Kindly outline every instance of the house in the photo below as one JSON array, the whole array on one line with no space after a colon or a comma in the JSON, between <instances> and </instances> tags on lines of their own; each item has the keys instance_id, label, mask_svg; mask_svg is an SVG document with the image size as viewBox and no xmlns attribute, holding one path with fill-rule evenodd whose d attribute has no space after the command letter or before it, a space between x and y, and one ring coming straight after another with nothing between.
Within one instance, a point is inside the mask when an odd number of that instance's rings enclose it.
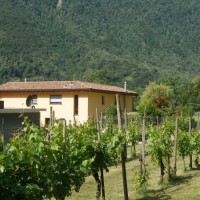
<instances>
[{"instance_id":1,"label":"house","mask_svg":"<svg viewBox=\"0 0 200 200\"><path fill-rule=\"evenodd\" d=\"M123 88L101 84L77 81L46 81L42 82L8 82L0 86L0 114L1 110L20 109L24 111L27 109L39 110L37 111L40 112L40 124L43 125L48 124L50 120L50 112L52 108L57 119L64 119L68 122L75 122L82 123L95 118L96 108L100 114L101 111L103 114L110 105L116 104L116 94L119 94L120 98L120 104L122 109L126 108L127 112L131 112L133 109L133 97L138 95L137 93Z\"/></svg>"}]
</instances>

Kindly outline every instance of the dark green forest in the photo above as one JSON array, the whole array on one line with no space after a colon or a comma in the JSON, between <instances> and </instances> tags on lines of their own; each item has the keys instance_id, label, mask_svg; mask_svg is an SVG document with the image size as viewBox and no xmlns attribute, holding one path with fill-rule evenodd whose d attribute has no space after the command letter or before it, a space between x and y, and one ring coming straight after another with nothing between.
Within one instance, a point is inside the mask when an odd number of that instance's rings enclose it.
<instances>
[{"instance_id":1,"label":"dark green forest","mask_svg":"<svg viewBox=\"0 0 200 200\"><path fill-rule=\"evenodd\" d=\"M138 88L146 86L149 82L174 77L178 77L179 80L192 80L200 71L200 5L199 0L88 0L0 0L0 70L1 78L0 82L24 80L24 77L31 81L38 80L83 80L118 85L122 85L126 80L129 88L134 90Z\"/></svg>"}]
</instances>

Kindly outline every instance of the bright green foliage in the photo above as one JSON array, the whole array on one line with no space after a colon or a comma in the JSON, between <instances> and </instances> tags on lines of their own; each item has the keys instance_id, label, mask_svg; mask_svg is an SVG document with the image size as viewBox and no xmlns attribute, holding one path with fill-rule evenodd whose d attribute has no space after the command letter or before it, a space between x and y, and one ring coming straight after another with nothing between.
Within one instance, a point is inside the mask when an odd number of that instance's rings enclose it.
<instances>
[{"instance_id":1,"label":"bright green foliage","mask_svg":"<svg viewBox=\"0 0 200 200\"><path fill-rule=\"evenodd\" d=\"M141 172L136 172L134 178L135 178L134 185L134 186L136 190L139 194L142 193L140 194L145 194L147 191L149 177L149 173L146 169L145 173L145 177Z\"/></svg>"},{"instance_id":2,"label":"bright green foliage","mask_svg":"<svg viewBox=\"0 0 200 200\"><path fill-rule=\"evenodd\" d=\"M128 126L128 132L127 130L128 138L128 143L131 143L132 146L131 150L134 157L135 155L136 157L136 144L140 141L142 140L142 133L141 135L142 127L141 120L137 119L137 120L131 122L133 123L129 123ZM133 148L134 151L132 151L132 148Z\"/></svg>"},{"instance_id":3,"label":"bright green foliage","mask_svg":"<svg viewBox=\"0 0 200 200\"><path fill-rule=\"evenodd\" d=\"M198 131L193 131L192 138L192 142L193 148L197 155L199 155L200 153L200 132Z\"/></svg>"},{"instance_id":4,"label":"bright green foliage","mask_svg":"<svg viewBox=\"0 0 200 200\"><path fill-rule=\"evenodd\" d=\"M194 161L195 164L198 168L199 166L199 162L200 148L200 144L199 146L200 142L200 132L196 130L192 132L192 136L191 141L193 149L193 151L196 157Z\"/></svg>"},{"instance_id":5,"label":"bright green foliage","mask_svg":"<svg viewBox=\"0 0 200 200\"><path fill-rule=\"evenodd\" d=\"M133 143L134 144L139 143L137 142L141 141L141 131L142 127L141 124L135 123L131 123L133 124L129 124L128 127L128 131L129 141Z\"/></svg>"},{"instance_id":6,"label":"bright green foliage","mask_svg":"<svg viewBox=\"0 0 200 200\"><path fill-rule=\"evenodd\" d=\"M83 171L89 173L87 174L91 174L95 172L98 172L100 168L101 167L107 171L109 166L116 165L119 155L122 142L121 137L117 132L117 129L113 127L113 132L110 132L110 129L108 128L105 129L104 132L100 138L100 140L98 140L98 134L97 130L94 125L86 126L87 125L71 126L73 125L69 126L67 132L69 139L69 143L72 149L72 152L76 152L71 159L75 162L79 160L81 160L74 157L77 155L77 151L82 151L82 158L84 161L85 167L83 164L82 169Z\"/></svg>"},{"instance_id":7,"label":"bright green foliage","mask_svg":"<svg viewBox=\"0 0 200 200\"><path fill-rule=\"evenodd\" d=\"M192 152L191 136L190 136L188 132L184 131L179 131L178 140L178 149L179 155L183 157L183 159L187 156L189 156Z\"/></svg>"},{"instance_id":8,"label":"bright green foliage","mask_svg":"<svg viewBox=\"0 0 200 200\"><path fill-rule=\"evenodd\" d=\"M104 154L105 157L103 162L105 162L104 166L103 166L106 170L106 166L109 167L107 166L117 165L118 161L119 161L119 157L121 153L123 146L127 141L126 140L126 134L122 131L123 132L118 131L118 127L117 126L113 126L112 129L112 131L110 131L110 126L106 127L101 137L101 143Z\"/></svg>"},{"instance_id":9,"label":"bright green foliage","mask_svg":"<svg viewBox=\"0 0 200 200\"><path fill-rule=\"evenodd\" d=\"M54 197L57 199L64 199L65 196L70 196L72 187L80 188L80 186L84 181L85 174L75 170L76 168L70 159L70 154L71 150L63 143L62 132L51 132L51 141L48 140L48 136L46 131L28 123L26 125L22 131L15 135L10 144L7 145L0 161L3 168L1 172L1 199L40 199Z\"/></svg>"},{"instance_id":10,"label":"bright green foliage","mask_svg":"<svg viewBox=\"0 0 200 200\"><path fill-rule=\"evenodd\" d=\"M62 200L67 196L71 195L72 190L78 191L85 180L86 176L99 171L100 167L107 170L109 166L111 166L117 163L121 146L122 136L116 132L115 134L106 131L98 141L97 130L93 124L86 124L77 126L73 125L68 125L66 131L63 131L63 126L59 121L47 129L40 128L30 123L25 118L25 126L18 134L17 132L9 144L5 147L4 151L0 156L0 199L19 200L23 199L26 200L33 199L37 200L45 198L50 198L54 197L55 199Z\"/></svg>"},{"instance_id":11,"label":"bright green foliage","mask_svg":"<svg viewBox=\"0 0 200 200\"><path fill-rule=\"evenodd\" d=\"M148 147L148 151L151 157L151 160L158 165L159 165L161 174L160 179L158 183L161 184L163 183L163 179L165 172L166 164L167 166L168 179L169 181L171 177L170 164L170 157L172 157L173 147L173 142L172 137L174 133L174 128L173 121L171 121L171 119L166 118L162 124L163 125L157 126L151 126L148 131L149 131Z\"/></svg>"},{"instance_id":12,"label":"bright green foliage","mask_svg":"<svg viewBox=\"0 0 200 200\"><path fill-rule=\"evenodd\" d=\"M175 118L171 117L165 117L163 120L163 124L162 125L164 126L162 126L166 134L170 137L174 135L175 127Z\"/></svg>"},{"instance_id":13,"label":"bright green foliage","mask_svg":"<svg viewBox=\"0 0 200 200\"><path fill-rule=\"evenodd\" d=\"M196 123L194 119L191 120L191 133L189 133L189 119L186 117L180 117L179 120L178 124L179 124L178 142L178 149L179 155L183 158L184 164L184 170L185 168L185 157L191 155L194 151L198 157L199 151L199 145L200 139L199 132L195 129L196 127Z\"/></svg>"},{"instance_id":14,"label":"bright green foliage","mask_svg":"<svg viewBox=\"0 0 200 200\"><path fill-rule=\"evenodd\" d=\"M192 140L192 136L187 132L189 131L186 131L180 130L178 134L178 152L181 157L182 157L183 161L183 169L185 172L185 157L191 155L192 155L193 149Z\"/></svg>"},{"instance_id":15,"label":"bright green foliage","mask_svg":"<svg viewBox=\"0 0 200 200\"><path fill-rule=\"evenodd\" d=\"M188 132L186 131L189 131L189 119L190 121L189 117L187 117L181 116L183 117L179 117L178 120L178 126L180 130ZM195 119L191 118L191 128L193 131L196 127L197 125L197 121L196 123Z\"/></svg>"},{"instance_id":16,"label":"bright green foliage","mask_svg":"<svg viewBox=\"0 0 200 200\"><path fill-rule=\"evenodd\" d=\"M162 127L153 126L149 128L149 132L148 147L148 151L150 155L153 162L159 165L161 159L166 159L168 155L172 156L173 146L173 142L171 138L171 137L173 134L173 132L169 132L169 128L164 125L160 126Z\"/></svg>"},{"instance_id":17,"label":"bright green foliage","mask_svg":"<svg viewBox=\"0 0 200 200\"><path fill-rule=\"evenodd\" d=\"M29 124L19 133L15 135L15 139L11 141L11 143L6 146L4 151L5 153L1 155L0 163L1 167L0 180L1 184L0 185L0 189L1 199L28 199L32 196L32 199L42 199L41 197L44 193L40 186L43 185L44 191L46 188L46 181L40 175L42 172L40 168L43 163L44 159L41 160L42 163L40 165L41 151L42 153L44 148L48 147L48 141L43 137L45 137L40 130L36 127Z\"/></svg>"},{"instance_id":18,"label":"bright green foliage","mask_svg":"<svg viewBox=\"0 0 200 200\"><path fill-rule=\"evenodd\" d=\"M178 120L178 126L181 131L185 131L185 132L189 131L189 118L187 117L180 117Z\"/></svg>"},{"instance_id":19,"label":"bright green foliage","mask_svg":"<svg viewBox=\"0 0 200 200\"><path fill-rule=\"evenodd\" d=\"M116 124L117 118L117 109L116 105L110 105L106 110L106 114L105 112L106 116L106 121L108 125L109 123L111 127L113 125L111 124Z\"/></svg>"}]
</instances>

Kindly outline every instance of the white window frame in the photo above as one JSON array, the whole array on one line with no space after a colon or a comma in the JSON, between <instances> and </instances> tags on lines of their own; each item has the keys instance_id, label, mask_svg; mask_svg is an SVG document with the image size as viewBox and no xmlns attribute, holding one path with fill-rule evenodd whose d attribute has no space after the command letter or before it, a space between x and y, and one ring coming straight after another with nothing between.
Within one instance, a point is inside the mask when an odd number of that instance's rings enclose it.
<instances>
[{"instance_id":1,"label":"white window frame","mask_svg":"<svg viewBox=\"0 0 200 200\"><path fill-rule=\"evenodd\" d=\"M38 103L37 99L38 101L37 96L38 95L32 95L32 103L33 105L37 105Z\"/></svg>"},{"instance_id":2,"label":"white window frame","mask_svg":"<svg viewBox=\"0 0 200 200\"><path fill-rule=\"evenodd\" d=\"M62 104L62 95L50 95L50 104Z\"/></svg>"}]
</instances>

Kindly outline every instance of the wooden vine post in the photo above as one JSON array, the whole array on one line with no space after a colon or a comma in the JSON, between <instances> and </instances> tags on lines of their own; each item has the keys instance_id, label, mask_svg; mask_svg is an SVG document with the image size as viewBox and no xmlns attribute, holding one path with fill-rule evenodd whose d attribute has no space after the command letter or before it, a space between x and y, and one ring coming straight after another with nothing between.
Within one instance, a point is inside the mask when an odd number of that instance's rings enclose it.
<instances>
[{"instance_id":1,"label":"wooden vine post","mask_svg":"<svg viewBox=\"0 0 200 200\"><path fill-rule=\"evenodd\" d=\"M2 128L1 129L2 137L0 133L0 135L2 138L1 137L2 141L2 153L4 151L5 139L4 125L4 118L2 118L1 124L2 122L1 126Z\"/></svg>"},{"instance_id":2,"label":"wooden vine post","mask_svg":"<svg viewBox=\"0 0 200 200\"><path fill-rule=\"evenodd\" d=\"M125 94L124 96L124 129L126 133L126 138L127 136L128 127L128 123L127 108L127 99ZM124 147L124 151L125 161L127 160L127 145L125 142L123 149ZM127 84L125 80L124 87L124 91L127 92Z\"/></svg>"},{"instance_id":3,"label":"wooden vine post","mask_svg":"<svg viewBox=\"0 0 200 200\"><path fill-rule=\"evenodd\" d=\"M63 128L63 142L64 146L63 155L63 159L64 159L67 152L66 153L66 148L67 142L66 144L67 140L66 137L67 139L66 132L66 120L64 119L60 122L62 122Z\"/></svg>"},{"instance_id":4,"label":"wooden vine post","mask_svg":"<svg viewBox=\"0 0 200 200\"><path fill-rule=\"evenodd\" d=\"M51 105L50 110L50 124L52 127L53 123L53 109Z\"/></svg>"},{"instance_id":5,"label":"wooden vine post","mask_svg":"<svg viewBox=\"0 0 200 200\"><path fill-rule=\"evenodd\" d=\"M176 175L177 168L176 164L177 156L177 146L178 132L178 117L176 117L175 130L174 145L174 166L173 171L174 169L174 175Z\"/></svg>"},{"instance_id":6,"label":"wooden vine post","mask_svg":"<svg viewBox=\"0 0 200 200\"><path fill-rule=\"evenodd\" d=\"M126 158L124 145L123 143L123 148L121 154L122 170L123 183L124 195L124 200L128 200L128 190L127 183L126 168ZM119 94L116 94L117 111L118 125L119 132L120 131L122 131L122 123L120 109L120 105Z\"/></svg>"},{"instance_id":7,"label":"wooden vine post","mask_svg":"<svg viewBox=\"0 0 200 200\"><path fill-rule=\"evenodd\" d=\"M66 121L67 120L63 119L63 142L66 143Z\"/></svg>"},{"instance_id":8,"label":"wooden vine post","mask_svg":"<svg viewBox=\"0 0 200 200\"><path fill-rule=\"evenodd\" d=\"M102 132L102 117L101 118L101 127L100 125L98 111L97 107L96 110L96 125L98 132L98 140L100 141L101 136ZM105 200L105 190L104 177L103 168L104 167L100 166L101 181L101 187L100 189L102 193L102 199ZM102 116L102 114L100 115ZM100 191L99 192L100 194Z\"/></svg>"},{"instance_id":9,"label":"wooden vine post","mask_svg":"<svg viewBox=\"0 0 200 200\"><path fill-rule=\"evenodd\" d=\"M145 179L146 174L144 173L146 173L145 164L145 125L146 121L145 117L146 119L145 113L143 117L142 132L142 151L141 160L142 174L144 181Z\"/></svg>"},{"instance_id":10,"label":"wooden vine post","mask_svg":"<svg viewBox=\"0 0 200 200\"><path fill-rule=\"evenodd\" d=\"M192 124L191 126L192 122L192 119L190 115L189 120L189 133L190 137L192 133L191 128L192 130ZM192 169L192 151L189 156L189 169Z\"/></svg>"},{"instance_id":11,"label":"wooden vine post","mask_svg":"<svg viewBox=\"0 0 200 200\"><path fill-rule=\"evenodd\" d=\"M55 113L53 110L52 105L50 108L50 120L49 125L52 127L54 125L54 121ZM51 141L51 134L49 131L48 136L48 140Z\"/></svg>"}]
</instances>

